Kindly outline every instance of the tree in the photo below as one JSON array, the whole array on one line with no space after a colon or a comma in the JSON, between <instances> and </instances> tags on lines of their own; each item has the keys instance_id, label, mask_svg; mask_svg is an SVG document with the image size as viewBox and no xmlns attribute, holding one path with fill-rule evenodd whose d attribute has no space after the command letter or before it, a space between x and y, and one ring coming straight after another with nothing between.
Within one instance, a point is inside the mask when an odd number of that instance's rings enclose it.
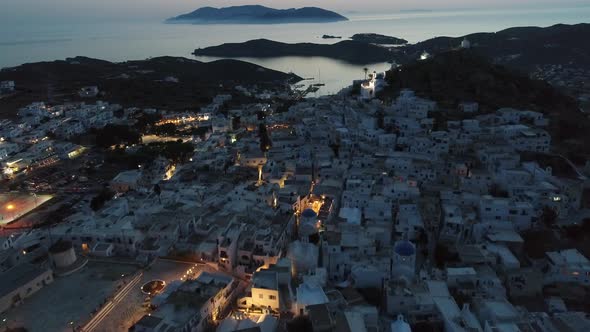
<instances>
[{"instance_id":1,"label":"tree","mask_svg":"<svg viewBox=\"0 0 590 332\"><path fill-rule=\"evenodd\" d=\"M377 124L378 128L383 129L385 129L385 114L383 110L378 110L376 113L377 120Z\"/></svg>"},{"instance_id":2,"label":"tree","mask_svg":"<svg viewBox=\"0 0 590 332\"><path fill-rule=\"evenodd\" d=\"M158 197L160 205L161 203L161 196L160 198L161 193L161 189L159 185L160 184L155 184L153 190L154 188L154 192Z\"/></svg>"},{"instance_id":3,"label":"tree","mask_svg":"<svg viewBox=\"0 0 590 332\"><path fill-rule=\"evenodd\" d=\"M137 122L135 126L138 130L143 132L149 127L153 125L159 120L161 119L161 115L156 113L157 114L147 114L145 113L143 114L137 118Z\"/></svg>"},{"instance_id":4,"label":"tree","mask_svg":"<svg viewBox=\"0 0 590 332\"><path fill-rule=\"evenodd\" d=\"M175 124L171 123L165 123L165 124L158 126L157 125L154 129L154 133L158 135L162 135L173 136L177 134L177 127Z\"/></svg>"},{"instance_id":5,"label":"tree","mask_svg":"<svg viewBox=\"0 0 590 332\"><path fill-rule=\"evenodd\" d=\"M287 323L287 332L313 332L313 326L311 320L306 316L296 316L295 318L288 322Z\"/></svg>"},{"instance_id":6,"label":"tree","mask_svg":"<svg viewBox=\"0 0 590 332\"><path fill-rule=\"evenodd\" d=\"M540 217L540 220L548 227L552 227L556 222L558 217L557 212L553 209L547 206L545 206Z\"/></svg>"},{"instance_id":7,"label":"tree","mask_svg":"<svg viewBox=\"0 0 590 332\"><path fill-rule=\"evenodd\" d=\"M91 209L95 212L101 209L105 204L108 201L113 197L113 192L112 192L107 188L103 188L103 189L97 196L93 197L90 203L90 205Z\"/></svg>"},{"instance_id":8,"label":"tree","mask_svg":"<svg viewBox=\"0 0 590 332\"><path fill-rule=\"evenodd\" d=\"M435 248L434 256L435 263L438 268L444 268L447 262L453 262L458 260L458 255L456 254L451 253L449 249L446 245L441 244L437 244Z\"/></svg>"},{"instance_id":9,"label":"tree","mask_svg":"<svg viewBox=\"0 0 590 332\"><path fill-rule=\"evenodd\" d=\"M258 132L260 139L260 148L262 152L266 152L269 151L272 146L272 143L265 124L259 124L259 134Z\"/></svg>"},{"instance_id":10,"label":"tree","mask_svg":"<svg viewBox=\"0 0 590 332\"><path fill-rule=\"evenodd\" d=\"M239 128L241 124L241 120L240 116L239 116L232 117L232 121L231 119L232 124L232 128L233 130L237 130Z\"/></svg>"},{"instance_id":11,"label":"tree","mask_svg":"<svg viewBox=\"0 0 590 332\"><path fill-rule=\"evenodd\" d=\"M490 195L491 195L494 197L498 197L505 198L509 197L509 195L507 191L502 189L497 183L494 183L490 186L489 191Z\"/></svg>"},{"instance_id":12,"label":"tree","mask_svg":"<svg viewBox=\"0 0 590 332\"><path fill-rule=\"evenodd\" d=\"M96 144L101 147L109 147L113 145L120 145L139 144L141 141L141 136L139 132L129 126L123 125L113 125L109 124L103 128L95 130L96 138Z\"/></svg>"}]
</instances>

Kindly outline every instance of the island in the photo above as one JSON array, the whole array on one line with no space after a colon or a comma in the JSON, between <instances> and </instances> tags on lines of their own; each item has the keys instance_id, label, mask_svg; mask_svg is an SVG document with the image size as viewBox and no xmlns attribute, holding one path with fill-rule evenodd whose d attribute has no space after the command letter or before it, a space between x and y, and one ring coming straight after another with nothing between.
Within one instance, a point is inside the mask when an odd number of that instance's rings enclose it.
<instances>
[{"instance_id":1,"label":"island","mask_svg":"<svg viewBox=\"0 0 590 332\"><path fill-rule=\"evenodd\" d=\"M441 53L458 49L466 49L495 63L515 69L527 75L547 81L555 85L563 85L581 95L587 90L585 77L590 76L590 43L581 42L590 38L590 23L572 25L560 24L548 27L515 27L492 33L474 33L459 37L438 37L413 44L390 45L393 41L405 42L402 39L370 33L355 34L352 40L345 40L332 44L321 44L307 43L289 44L262 39L235 44L231 43L194 50L194 55L203 56L228 57L251 57L256 58L290 56L320 56L363 65L380 62L391 62L401 65L413 62L425 55L434 56Z\"/></svg>"},{"instance_id":2,"label":"island","mask_svg":"<svg viewBox=\"0 0 590 332\"><path fill-rule=\"evenodd\" d=\"M375 44L386 45L404 45L408 43L407 40L390 36L383 35L372 33L360 33L352 36L350 39L356 41Z\"/></svg>"},{"instance_id":3,"label":"island","mask_svg":"<svg viewBox=\"0 0 590 332\"><path fill-rule=\"evenodd\" d=\"M261 58L270 57L293 56L315 56L326 57L340 60L355 64L364 64L382 62L389 60L391 56L390 50L381 46L354 41L343 41L333 44L325 44L303 43L290 44L264 39L258 39L240 43L228 43L216 46L197 49L192 53L197 56L235 57L257 57Z\"/></svg>"},{"instance_id":4,"label":"island","mask_svg":"<svg viewBox=\"0 0 590 332\"><path fill-rule=\"evenodd\" d=\"M270 24L293 23L323 23L330 22L347 21L347 18L335 12L315 7L310 7L283 9L275 9L257 5L247 5L243 6L234 6L222 8L204 7L198 9L190 13L184 14L168 19L166 23L216 24Z\"/></svg>"},{"instance_id":5,"label":"island","mask_svg":"<svg viewBox=\"0 0 590 332\"><path fill-rule=\"evenodd\" d=\"M329 35L324 34L322 37L322 39L340 39L343 37L339 36Z\"/></svg>"}]
</instances>

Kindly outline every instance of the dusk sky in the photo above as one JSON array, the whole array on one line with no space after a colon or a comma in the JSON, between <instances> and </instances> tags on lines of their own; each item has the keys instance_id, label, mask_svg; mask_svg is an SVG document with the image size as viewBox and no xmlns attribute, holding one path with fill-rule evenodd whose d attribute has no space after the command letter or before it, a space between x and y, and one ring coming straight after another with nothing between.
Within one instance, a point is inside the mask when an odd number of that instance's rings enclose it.
<instances>
[{"instance_id":1,"label":"dusk sky","mask_svg":"<svg viewBox=\"0 0 590 332\"><path fill-rule=\"evenodd\" d=\"M137 19L150 18L166 18L173 15L190 11L203 6L210 6L219 7L248 4L260 4L272 7L279 8L314 6L331 9L345 13L350 11L361 12L381 11L385 10L391 12L406 9L463 9L496 8L500 9L533 6L538 9L539 5L545 6L556 7L585 4L585 1L575 0L435 0L366 0L362 1L336 0L313 1L307 0L294 0L272 1L268 0L256 1L250 0L224 1L216 0L212 1L204 0L0 0L0 19L7 19L13 21L20 21L28 19L52 19L68 17L74 18L115 18L128 17Z\"/></svg>"}]
</instances>

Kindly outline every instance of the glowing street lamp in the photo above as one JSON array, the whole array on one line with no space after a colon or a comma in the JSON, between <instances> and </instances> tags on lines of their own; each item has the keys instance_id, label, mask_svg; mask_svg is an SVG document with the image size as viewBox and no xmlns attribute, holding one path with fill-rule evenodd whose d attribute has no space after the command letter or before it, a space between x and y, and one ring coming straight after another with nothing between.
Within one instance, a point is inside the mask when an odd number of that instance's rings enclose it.
<instances>
[{"instance_id":1,"label":"glowing street lamp","mask_svg":"<svg viewBox=\"0 0 590 332\"><path fill-rule=\"evenodd\" d=\"M15 206L12 204L8 204L7 206L6 204L6 209L9 210L14 210Z\"/></svg>"}]
</instances>

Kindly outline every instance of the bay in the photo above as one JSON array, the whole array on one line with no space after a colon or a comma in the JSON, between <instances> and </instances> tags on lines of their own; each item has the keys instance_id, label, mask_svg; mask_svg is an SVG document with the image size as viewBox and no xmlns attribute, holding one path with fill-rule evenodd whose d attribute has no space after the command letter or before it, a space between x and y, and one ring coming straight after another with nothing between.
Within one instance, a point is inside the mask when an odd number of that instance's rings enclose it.
<instances>
[{"instance_id":1,"label":"bay","mask_svg":"<svg viewBox=\"0 0 590 332\"><path fill-rule=\"evenodd\" d=\"M590 16L590 6L566 8L545 8L498 10L467 10L416 12L400 12L372 14L346 14L350 21L323 24L237 25L205 25L165 24L161 21L133 19L128 21L116 20L105 21L95 20L86 21L70 20L39 22L0 23L0 68L14 66L27 62L50 61L80 55L112 61L121 61L168 55L195 58L202 61L213 61L218 58L191 56L194 49L230 42L242 42L253 39L262 38L291 43L299 42L332 43L339 41L321 39L324 34L349 37L356 33L370 32L390 35L406 39L413 43L438 36L459 36L474 32L492 32L515 26L548 26L559 23L573 24L586 22ZM250 58L243 59L272 69L295 73L302 77L308 77L325 84L316 95L331 94L351 84L352 80L364 77L363 67L379 71L389 68L387 63L352 65L341 61L318 57L282 57L266 59Z\"/></svg>"}]
</instances>

